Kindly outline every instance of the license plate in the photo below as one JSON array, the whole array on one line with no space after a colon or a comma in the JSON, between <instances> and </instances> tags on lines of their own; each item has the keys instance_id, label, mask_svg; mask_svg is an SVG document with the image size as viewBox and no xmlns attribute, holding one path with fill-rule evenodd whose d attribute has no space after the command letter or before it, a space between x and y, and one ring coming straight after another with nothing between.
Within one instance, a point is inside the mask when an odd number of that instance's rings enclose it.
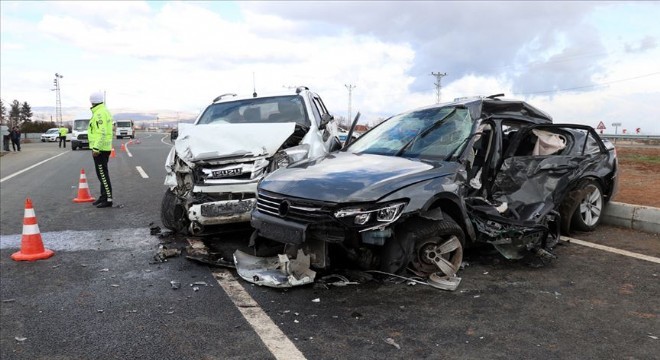
<instances>
[{"instance_id":1,"label":"license plate","mask_svg":"<svg viewBox=\"0 0 660 360\"><path fill-rule=\"evenodd\" d=\"M299 228L267 222L262 222L259 231L262 234L267 235L268 238L281 242L286 243L301 244L304 239L304 228Z\"/></svg>"},{"instance_id":2,"label":"license plate","mask_svg":"<svg viewBox=\"0 0 660 360\"><path fill-rule=\"evenodd\" d=\"M248 213L252 211L256 203L256 199L250 199L246 200L240 200L206 204L201 205L201 215L205 217L214 217L234 215Z\"/></svg>"}]
</instances>

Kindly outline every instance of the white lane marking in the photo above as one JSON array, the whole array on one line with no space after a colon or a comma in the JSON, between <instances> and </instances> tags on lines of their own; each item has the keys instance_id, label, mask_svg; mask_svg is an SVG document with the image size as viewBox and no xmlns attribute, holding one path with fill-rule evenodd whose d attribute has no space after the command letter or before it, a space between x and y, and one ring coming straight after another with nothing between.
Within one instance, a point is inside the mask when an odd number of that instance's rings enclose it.
<instances>
[{"instance_id":1,"label":"white lane marking","mask_svg":"<svg viewBox=\"0 0 660 360\"><path fill-rule=\"evenodd\" d=\"M47 159L40 162L29 167L19 171L0 179L0 183L1 183L7 180L23 173L24 172L28 171L46 162L63 155L69 152L67 151L66 151Z\"/></svg>"},{"instance_id":2,"label":"white lane marking","mask_svg":"<svg viewBox=\"0 0 660 360\"><path fill-rule=\"evenodd\" d=\"M165 139L170 137L170 135L165 135L165 137L164 135L162 139L161 137L161 142L169 146L174 146L174 143L169 141L169 139L167 143L165 140Z\"/></svg>"},{"instance_id":3,"label":"white lane marking","mask_svg":"<svg viewBox=\"0 0 660 360\"><path fill-rule=\"evenodd\" d=\"M142 166L136 166L137 171L139 172L142 177L146 179L146 178L150 178L149 177L146 173L141 167Z\"/></svg>"},{"instance_id":4,"label":"white lane marking","mask_svg":"<svg viewBox=\"0 0 660 360\"><path fill-rule=\"evenodd\" d=\"M271 319L228 270L222 269L213 272L213 276L228 295L245 318L266 346L276 359L306 359L304 356Z\"/></svg>"},{"instance_id":5,"label":"white lane marking","mask_svg":"<svg viewBox=\"0 0 660 360\"><path fill-rule=\"evenodd\" d=\"M128 145L130 142L125 145L125 150L128 156L128 157L132 157L132 154L129 149Z\"/></svg>"},{"instance_id":6,"label":"white lane marking","mask_svg":"<svg viewBox=\"0 0 660 360\"><path fill-rule=\"evenodd\" d=\"M561 236L561 240L568 241L572 243L601 250L618 254L639 259L660 264L660 258L650 256L619 249L603 245L592 243L585 241L568 237Z\"/></svg>"}]
</instances>

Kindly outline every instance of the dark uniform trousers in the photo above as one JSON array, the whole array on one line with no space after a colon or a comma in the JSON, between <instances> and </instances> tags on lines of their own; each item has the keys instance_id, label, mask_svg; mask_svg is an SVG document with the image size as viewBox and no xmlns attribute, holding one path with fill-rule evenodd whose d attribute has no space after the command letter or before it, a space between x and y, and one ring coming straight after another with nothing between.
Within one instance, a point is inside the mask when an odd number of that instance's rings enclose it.
<instances>
[{"instance_id":1,"label":"dark uniform trousers","mask_svg":"<svg viewBox=\"0 0 660 360\"><path fill-rule=\"evenodd\" d=\"M107 165L111 151L100 151L99 155L93 158L94 160L95 168L97 176L101 184L101 199L108 201L112 201L112 191L110 179Z\"/></svg>"}]
</instances>

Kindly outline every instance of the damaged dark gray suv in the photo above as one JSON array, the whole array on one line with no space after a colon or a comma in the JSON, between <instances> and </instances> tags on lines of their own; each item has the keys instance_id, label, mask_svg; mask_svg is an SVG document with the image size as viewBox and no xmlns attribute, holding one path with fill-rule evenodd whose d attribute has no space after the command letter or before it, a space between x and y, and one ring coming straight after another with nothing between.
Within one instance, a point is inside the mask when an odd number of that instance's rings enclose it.
<instances>
[{"instance_id":1,"label":"damaged dark gray suv","mask_svg":"<svg viewBox=\"0 0 660 360\"><path fill-rule=\"evenodd\" d=\"M302 162L274 172L261 181L258 187L257 204L251 220L256 239L264 238L285 244L286 254L294 254L300 250L310 257L311 265L321 269L330 266L331 252L338 250L362 267L394 273L407 269L436 281L455 278L462 260L464 247L480 243L493 245L505 258L519 259L529 255L552 258L551 248L558 242L560 232L568 233L573 229L590 231L599 224L604 203L612 198L617 188L617 161L613 144L603 139L589 126L568 124L552 124L552 118L544 112L522 101L503 100L496 96L465 99L414 110L391 117L339 151L314 161Z\"/></svg>"}]
</instances>

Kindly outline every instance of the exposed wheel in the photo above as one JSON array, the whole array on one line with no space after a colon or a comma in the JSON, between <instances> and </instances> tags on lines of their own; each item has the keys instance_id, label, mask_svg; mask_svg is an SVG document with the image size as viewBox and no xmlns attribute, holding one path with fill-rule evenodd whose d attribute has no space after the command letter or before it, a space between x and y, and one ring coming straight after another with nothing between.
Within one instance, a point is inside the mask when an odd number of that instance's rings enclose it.
<instances>
[{"instance_id":1,"label":"exposed wheel","mask_svg":"<svg viewBox=\"0 0 660 360\"><path fill-rule=\"evenodd\" d=\"M604 202L601 188L596 182L588 181L578 192L580 195L579 200L579 204L572 216L571 220L571 224L575 229L583 231L593 231L601 221Z\"/></svg>"},{"instance_id":2,"label":"exposed wheel","mask_svg":"<svg viewBox=\"0 0 660 360\"><path fill-rule=\"evenodd\" d=\"M172 190L168 188L163 197L161 205L161 221L164 227L174 232L181 232L187 229L188 223L186 213L184 208Z\"/></svg>"},{"instance_id":3,"label":"exposed wheel","mask_svg":"<svg viewBox=\"0 0 660 360\"><path fill-rule=\"evenodd\" d=\"M409 265L413 271L421 275L441 272L448 276L456 275L462 261L465 236L461 227L448 215L443 214L444 219L439 221L423 219L414 219L396 230L396 236L384 246L381 258L381 270L393 273L399 272Z\"/></svg>"}]
</instances>

